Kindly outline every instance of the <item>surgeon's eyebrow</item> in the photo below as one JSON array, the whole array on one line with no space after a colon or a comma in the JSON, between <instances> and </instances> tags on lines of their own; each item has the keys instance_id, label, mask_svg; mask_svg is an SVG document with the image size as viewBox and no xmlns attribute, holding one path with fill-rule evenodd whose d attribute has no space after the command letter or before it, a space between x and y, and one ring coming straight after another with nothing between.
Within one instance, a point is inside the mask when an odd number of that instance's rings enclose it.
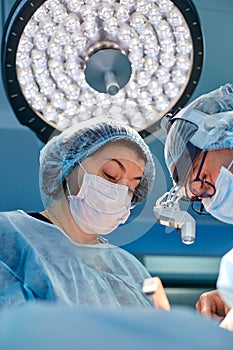
<instances>
[{"instance_id":1,"label":"surgeon's eyebrow","mask_svg":"<svg viewBox=\"0 0 233 350\"><path fill-rule=\"evenodd\" d=\"M117 159L113 159L115 158L109 160L114 161L115 161L123 171L127 171L126 170L123 164ZM141 181L142 177L143 176L137 176L139 177L134 177L135 180L137 180Z\"/></svg>"}]
</instances>

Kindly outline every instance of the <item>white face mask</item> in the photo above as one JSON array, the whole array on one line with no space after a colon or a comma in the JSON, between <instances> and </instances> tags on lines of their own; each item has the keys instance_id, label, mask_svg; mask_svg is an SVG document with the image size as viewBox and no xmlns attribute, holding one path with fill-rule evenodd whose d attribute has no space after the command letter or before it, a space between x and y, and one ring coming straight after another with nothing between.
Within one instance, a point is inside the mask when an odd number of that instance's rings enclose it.
<instances>
[{"instance_id":1,"label":"white face mask","mask_svg":"<svg viewBox=\"0 0 233 350\"><path fill-rule=\"evenodd\" d=\"M226 223L233 224L233 175L228 169L230 169L233 163L233 160L228 167L229 168L222 167L218 176L215 184L216 192L213 197L209 198L203 198L202 202L207 212L208 212L213 216L219 220Z\"/></svg>"},{"instance_id":2,"label":"white face mask","mask_svg":"<svg viewBox=\"0 0 233 350\"><path fill-rule=\"evenodd\" d=\"M69 194L68 199L69 199L71 214L78 225L85 233L107 235L115 229L121 224L125 223L130 214L131 199L128 193L128 186L112 183L98 176L91 174L85 172L80 190L76 196L71 194L67 183L67 187Z\"/></svg>"}]
</instances>

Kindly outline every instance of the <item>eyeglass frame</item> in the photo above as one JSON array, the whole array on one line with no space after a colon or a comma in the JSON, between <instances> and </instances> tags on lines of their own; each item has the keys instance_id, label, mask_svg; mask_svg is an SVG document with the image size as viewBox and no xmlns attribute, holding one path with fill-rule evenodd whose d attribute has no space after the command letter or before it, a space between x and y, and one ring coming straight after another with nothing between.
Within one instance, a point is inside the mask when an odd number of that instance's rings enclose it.
<instances>
[{"instance_id":1,"label":"eyeglass frame","mask_svg":"<svg viewBox=\"0 0 233 350\"><path fill-rule=\"evenodd\" d=\"M214 185L208 181L204 179L200 179L200 175L206 158L208 151L208 149L206 152L205 150L195 178L189 182L189 186L190 192L196 197L193 199L191 199L191 204L192 210L199 214L200 215L205 214L209 214L203 212L204 208L202 201L203 198L209 198L213 197L216 192L216 189ZM192 184L195 182L201 182L202 186L203 184L207 184L213 191L213 193L209 195L207 192L205 196L200 195L198 196L192 189ZM200 210L196 210L194 207L194 203L197 202L201 202L201 205Z\"/></svg>"}]
</instances>

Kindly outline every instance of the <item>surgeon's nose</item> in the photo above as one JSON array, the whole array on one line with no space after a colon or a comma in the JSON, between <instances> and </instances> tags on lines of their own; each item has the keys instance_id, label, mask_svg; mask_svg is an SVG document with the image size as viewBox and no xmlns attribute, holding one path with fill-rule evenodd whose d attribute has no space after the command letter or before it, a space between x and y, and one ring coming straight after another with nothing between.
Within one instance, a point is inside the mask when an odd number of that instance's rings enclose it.
<instances>
[{"instance_id":1,"label":"surgeon's nose","mask_svg":"<svg viewBox=\"0 0 233 350\"><path fill-rule=\"evenodd\" d=\"M198 180L193 180L190 185L190 190L192 193L193 194L199 197L202 192L202 183Z\"/></svg>"}]
</instances>

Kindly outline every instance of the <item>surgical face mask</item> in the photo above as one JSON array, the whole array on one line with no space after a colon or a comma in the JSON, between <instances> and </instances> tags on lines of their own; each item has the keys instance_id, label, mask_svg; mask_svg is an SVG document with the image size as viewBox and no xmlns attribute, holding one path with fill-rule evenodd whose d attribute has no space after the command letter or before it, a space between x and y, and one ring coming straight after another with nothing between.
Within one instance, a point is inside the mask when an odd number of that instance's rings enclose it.
<instances>
[{"instance_id":1,"label":"surgical face mask","mask_svg":"<svg viewBox=\"0 0 233 350\"><path fill-rule=\"evenodd\" d=\"M229 168L222 167L218 176L215 184L216 192L213 197L209 198L203 198L202 202L207 212L209 212L211 215L219 220L229 224L233 224L233 174L227 169L230 169L233 163L233 160L228 167Z\"/></svg>"},{"instance_id":2,"label":"surgical face mask","mask_svg":"<svg viewBox=\"0 0 233 350\"><path fill-rule=\"evenodd\" d=\"M69 194L68 198L72 215L77 224L85 233L107 235L115 229L121 224L125 223L130 214L131 199L128 193L128 186L112 183L98 176L84 172L84 175L82 185L77 195L71 195L68 184L67 187Z\"/></svg>"}]
</instances>

